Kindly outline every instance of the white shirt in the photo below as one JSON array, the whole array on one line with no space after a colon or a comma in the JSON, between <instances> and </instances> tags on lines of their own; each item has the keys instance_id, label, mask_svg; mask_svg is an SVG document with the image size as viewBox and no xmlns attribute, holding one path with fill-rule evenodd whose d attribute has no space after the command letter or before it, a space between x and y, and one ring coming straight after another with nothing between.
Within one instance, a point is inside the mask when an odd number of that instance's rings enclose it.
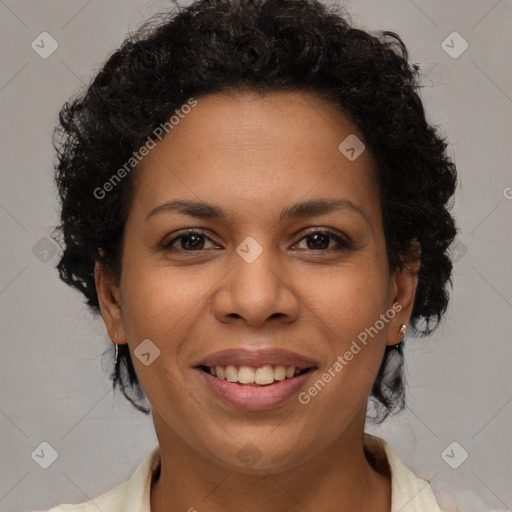
<instances>
[{"instance_id":1,"label":"white shirt","mask_svg":"<svg viewBox=\"0 0 512 512\"><path fill-rule=\"evenodd\" d=\"M47 511L31 511L35 512L99 512L150 512L150 492L153 473L160 464L160 449L157 445L143 460L135 470L130 479L125 481L108 491L98 496L91 501L75 504L62 504ZM404 464L386 441L378 437L364 433L364 447L378 460L387 460L390 469L392 501L391 512L441 512L436 500L429 482L416 477Z\"/></svg>"}]
</instances>

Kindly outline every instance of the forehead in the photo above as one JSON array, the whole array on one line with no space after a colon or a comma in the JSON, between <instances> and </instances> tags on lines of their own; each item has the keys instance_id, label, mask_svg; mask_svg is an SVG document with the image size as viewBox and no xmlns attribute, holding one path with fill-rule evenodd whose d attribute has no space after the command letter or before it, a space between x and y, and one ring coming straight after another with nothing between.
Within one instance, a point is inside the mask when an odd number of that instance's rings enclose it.
<instances>
[{"instance_id":1,"label":"forehead","mask_svg":"<svg viewBox=\"0 0 512 512\"><path fill-rule=\"evenodd\" d=\"M329 196L344 197L349 194L350 199L371 209L378 195L374 162L369 152L365 150L359 130L333 105L309 93L299 92L284 92L262 95L232 91L198 97L196 105L177 117L173 128L144 158L136 168L135 177L136 201L148 211L163 202L182 197L207 202L223 202L227 209L238 210L244 205L262 208L264 204L274 207L275 212L291 202Z\"/></svg>"}]
</instances>

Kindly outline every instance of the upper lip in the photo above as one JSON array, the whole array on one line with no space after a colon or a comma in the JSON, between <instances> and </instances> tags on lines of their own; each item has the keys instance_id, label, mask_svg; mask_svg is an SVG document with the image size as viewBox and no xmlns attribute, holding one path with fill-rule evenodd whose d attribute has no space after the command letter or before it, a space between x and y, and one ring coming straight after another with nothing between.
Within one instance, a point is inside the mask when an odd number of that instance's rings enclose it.
<instances>
[{"instance_id":1,"label":"upper lip","mask_svg":"<svg viewBox=\"0 0 512 512\"><path fill-rule=\"evenodd\" d=\"M278 366L276 365L293 366L304 369L318 366L314 360L291 351L277 348L261 349L256 350L242 349L229 349L216 352L201 359L195 366L221 366L225 365L244 366L259 367L267 365Z\"/></svg>"}]
</instances>

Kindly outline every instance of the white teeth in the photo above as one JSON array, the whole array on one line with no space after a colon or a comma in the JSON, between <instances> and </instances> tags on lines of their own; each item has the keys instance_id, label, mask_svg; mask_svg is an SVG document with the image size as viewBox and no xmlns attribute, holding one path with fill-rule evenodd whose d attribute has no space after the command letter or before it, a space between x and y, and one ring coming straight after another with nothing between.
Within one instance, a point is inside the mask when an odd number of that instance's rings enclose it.
<instances>
[{"instance_id":1,"label":"white teeth","mask_svg":"<svg viewBox=\"0 0 512 512\"><path fill-rule=\"evenodd\" d=\"M237 367L233 365L222 366L218 365L214 367L208 367L210 373L220 379L233 383L237 382L244 385L267 385L271 384L275 381L281 381L287 378L291 378L299 374L302 370L298 367L292 366L277 365L274 367L270 365L266 365L256 368L245 366Z\"/></svg>"},{"instance_id":2,"label":"white teeth","mask_svg":"<svg viewBox=\"0 0 512 512\"><path fill-rule=\"evenodd\" d=\"M227 365L225 371L225 379L229 382L237 382L238 376L238 372L235 366L231 365Z\"/></svg>"},{"instance_id":3,"label":"white teeth","mask_svg":"<svg viewBox=\"0 0 512 512\"><path fill-rule=\"evenodd\" d=\"M216 376L220 379L225 379L225 376L223 367L219 366L216 366L215 368L216 372Z\"/></svg>"},{"instance_id":4,"label":"white teeth","mask_svg":"<svg viewBox=\"0 0 512 512\"><path fill-rule=\"evenodd\" d=\"M255 376L254 382L261 385L270 384L274 381L274 371L271 366L265 366L257 368Z\"/></svg>"},{"instance_id":5,"label":"white teeth","mask_svg":"<svg viewBox=\"0 0 512 512\"><path fill-rule=\"evenodd\" d=\"M284 380L286 377L286 367L283 365L279 365L274 368L274 378L279 381Z\"/></svg>"},{"instance_id":6,"label":"white teeth","mask_svg":"<svg viewBox=\"0 0 512 512\"><path fill-rule=\"evenodd\" d=\"M242 384L253 384L255 380L255 371L253 368L246 366L241 366L238 372L238 382Z\"/></svg>"}]
</instances>

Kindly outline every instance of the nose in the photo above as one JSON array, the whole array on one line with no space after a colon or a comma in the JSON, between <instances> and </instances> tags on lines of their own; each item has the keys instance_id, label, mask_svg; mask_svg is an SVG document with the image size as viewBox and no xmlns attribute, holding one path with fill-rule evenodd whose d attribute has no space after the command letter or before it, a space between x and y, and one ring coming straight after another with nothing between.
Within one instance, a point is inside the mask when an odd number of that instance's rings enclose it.
<instances>
[{"instance_id":1,"label":"nose","mask_svg":"<svg viewBox=\"0 0 512 512\"><path fill-rule=\"evenodd\" d=\"M234 251L230 262L231 268L214 297L213 311L217 319L224 323L242 321L253 327L264 325L270 319L279 319L287 323L292 322L297 318L299 311L299 302L294 290L294 281L297 277L297 271L292 272L291 267L284 261L280 261L278 256L267 245L256 259L247 258Z\"/></svg>"}]
</instances>

